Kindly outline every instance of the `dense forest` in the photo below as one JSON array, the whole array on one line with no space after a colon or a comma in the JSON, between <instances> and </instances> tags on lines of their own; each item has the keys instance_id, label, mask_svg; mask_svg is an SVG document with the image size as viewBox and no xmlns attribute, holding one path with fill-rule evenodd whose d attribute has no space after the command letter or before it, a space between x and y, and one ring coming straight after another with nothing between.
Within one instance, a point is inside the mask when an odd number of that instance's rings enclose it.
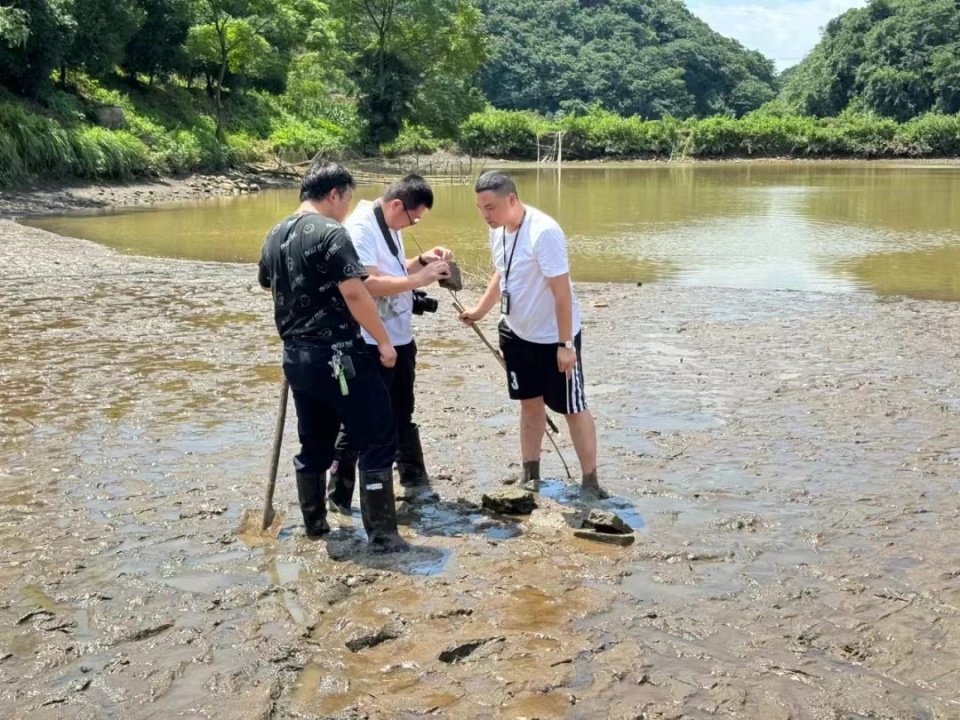
<instances>
[{"instance_id":1,"label":"dense forest","mask_svg":"<svg viewBox=\"0 0 960 720\"><path fill-rule=\"evenodd\" d=\"M827 24L820 43L801 63L787 73L779 104L787 111L820 117L834 116L846 111L871 112L903 122L927 112L960 113L960 2L956 0L872 0L866 7L851 10Z\"/></svg>"},{"instance_id":2,"label":"dense forest","mask_svg":"<svg viewBox=\"0 0 960 720\"><path fill-rule=\"evenodd\" d=\"M490 56L481 71L481 88L495 108L533 110L541 113L578 112L595 103L612 112L627 116L638 115L648 119L718 115L741 116L775 97L777 85L773 63L758 52L747 51L735 41L718 35L676 0L613 0L609 2L579 2L575 0L483 0L480 5L490 39Z\"/></svg>"},{"instance_id":3,"label":"dense forest","mask_svg":"<svg viewBox=\"0 0 960 720\"><path fill-rule=\"evenodd\" d=\"M0 0L0 182L18 182L35 175L120 176L223 167L274 154L305 157L318 152L379 154L428 153L441 148L531 159L554 132L564 132L568 158L772 155L939 155L960 153L960 4L955 0L874 0L831 21L818 45L800 65L778 76L770 60L713 31L676 0L203 0Z\"/></svg>"}]
</instances>

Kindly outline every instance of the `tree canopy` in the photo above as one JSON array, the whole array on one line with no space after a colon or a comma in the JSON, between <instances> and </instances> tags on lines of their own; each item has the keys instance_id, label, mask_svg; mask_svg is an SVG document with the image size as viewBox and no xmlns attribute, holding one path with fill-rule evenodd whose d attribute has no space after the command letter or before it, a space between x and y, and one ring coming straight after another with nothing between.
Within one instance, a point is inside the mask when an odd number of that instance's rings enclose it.
<instances>
[{"instance_id":1,"label":"tree canopy","mask_svg":"<svg viewBox=\"0 0 960 720\"><path fill-rule=\"evenodd\" d=\"M148 115L129 126L140 141L163 144L172 167L185 167L201 156L223 157L231 135L248 144L263 140L271 152L307 152L311 149L435 148L440 140L465 141L465 127L481 138L487 122L514 124L517 112L535 111L549 122L585 118L608 129L607 145L623 129L609 114L642 120L745 117L762 107L767 115L828 117L865 111L902 122L929 113L960 113L960 0L873 0L830 21L819 44L802 63L778 76L770 59L714 32L679 0L0 0L0 85L73 124L93 117L98 106L142 95Z\"/></svg>"},{"instance_id":2,"label":"tree canopy","mask_svg":"<svg viewBox=\"0 0 960 720\"><path fill-rule=\"evenodd\" d=\"M490 102L497 108L531 110L552 113L562 110L579 110L595 104L623 115L639 115L646 118L705 116L716 114L742 115L772 99L776 93L776 78L773 63L758 52L748 51L735 41L718 35L676 0L480 0L487 31L492 37L490 59L483 69L481 85Z\"/></svg>"},{"instance_id":3,"label":"tree canopy","mask_svg":"<svg viewBox=\"0 0 960 720\"><path fill-rule=\"evenodd\" d=\"M846 110L869 111L901 121L932 111L950 114L960 112L960 3L956 0L872 0L864 7L848 11L828 24L819 45L789 74L778 102L793 112L821 117L834 116Z\"/></svg>"}]
</instances>

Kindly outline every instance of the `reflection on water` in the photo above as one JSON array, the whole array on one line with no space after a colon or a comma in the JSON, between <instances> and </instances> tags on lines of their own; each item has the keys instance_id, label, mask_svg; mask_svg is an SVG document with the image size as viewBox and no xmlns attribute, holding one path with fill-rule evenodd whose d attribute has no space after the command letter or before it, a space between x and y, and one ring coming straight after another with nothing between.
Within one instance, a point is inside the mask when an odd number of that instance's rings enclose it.
<instances>
[{"instance_id":1,"label":"reflection on water","mask_svg":"<svg viewBox=\"0 0 960 720\"><path fill-rule=\"evenodd\" d=\"M838 263L838 269L855 277L861 283L882 294L907 295L919 298L939 300L960 300L960 243L918 251L909 251L872 254Z\"/></svg>"},{"instance_id":2,"label":"reflection on water","mask_svg":"<svg viewBox=\"0 0 960 720\"><path fill-rule=\"evenodd\" d=\"M694 285L832 291L867 290L949 300L960 299L956 270L960 240L960 167L869 163L738 163L710 165L660 165L525 169L514 171L523 199L558 218L568 235L574 276L576 280L632 282L665 281ZM34 223L58 233L91 239L126 252L207 260L251 262L257 258L264 234L298 203L293 190L264 193L255 197L230 197L107 214L37 219ZM487 232L478 215L471 186L437 186L435 208L417 229L415 238L424 248L440 244L451 247L467 270L482 276L490 268ZM358 189L357 198L375 198L381 188L369 185ZM407 237L408 251L416 248L412 237ZM478 278L470 277L478 292L482 288Z\"/></svg>"}]
</instances>

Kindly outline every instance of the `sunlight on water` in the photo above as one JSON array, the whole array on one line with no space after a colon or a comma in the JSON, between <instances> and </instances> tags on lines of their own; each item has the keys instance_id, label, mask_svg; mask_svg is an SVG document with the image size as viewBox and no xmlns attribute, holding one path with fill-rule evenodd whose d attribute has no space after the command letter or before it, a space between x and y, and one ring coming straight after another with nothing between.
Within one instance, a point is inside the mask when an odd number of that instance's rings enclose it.
<instances>
[{"instance_id":1,"label":"sunlight on water","mask_svg":"<svg viewBox=\"0 0 960 720\"><path fill-rule=\"evenodd\" d=\"M568 235L574 278L583 281L646 282L656 281L728 287L830 291L866 291L950 300L960 299L960 172L960 168L863 163L730 163L711 165L659 165L525 169L514 171L523 199L558 218ZM259 196L219 198L106 214L37 219L31 223L61 234L87 238L129 253L232 262L255 262L265 233L297 204L296 190L265 192ZM478 215L471 186L438 185L436 205L414 233L422 247L450 246L467 269L485 273L489 265L488 234ZM358 190L357 198L375 198L381 188L367 185ZM416 252L416 245L407 234L408 253Z\"/></svg>"}]
</instances>

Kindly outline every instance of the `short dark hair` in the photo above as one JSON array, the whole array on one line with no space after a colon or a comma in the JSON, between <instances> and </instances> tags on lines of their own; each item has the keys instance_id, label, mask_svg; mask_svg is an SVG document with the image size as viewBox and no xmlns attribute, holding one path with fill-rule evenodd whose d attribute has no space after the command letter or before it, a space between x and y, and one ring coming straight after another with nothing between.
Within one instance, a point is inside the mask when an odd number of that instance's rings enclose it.
<instances>
[{"instance_id":1,"label":"short dark hair","mask_svg":"<svg viewBox=\"0 0 960 720\"><path fill-rule=\"evenodd\" d=\"M319 159L314 160L301 180L300 200L323 200L334 190L344 193L349 188L355 188L356 184L352 175L339 163Z\"/></svg>"},{"instance_id":2,"label":"short dark hair","mask_svg":"<svg viewBox=\"0 0 960 720\"><path fill-rule=\"evenodd\" d=\"M518 195L516 185L513 180L507 173L500 171L488 171L480 176L477 181L475 187L475 193L480 193L490 191L502 196L512 193Z\"/></svg>"},{"instance_id":3,"label":"short dark hair","mask_svg":"<svg viewBox=\"0 0 960 720\"><path fill-rule=\"evenodd\" d=\"M407 210L413 210L423 206L431 210L434 202L434 194L431 187L423 177L415 174L410 174L387 187L383 194L383 199L388 202L399 199Z\"/></svg>"}]
</instances>

